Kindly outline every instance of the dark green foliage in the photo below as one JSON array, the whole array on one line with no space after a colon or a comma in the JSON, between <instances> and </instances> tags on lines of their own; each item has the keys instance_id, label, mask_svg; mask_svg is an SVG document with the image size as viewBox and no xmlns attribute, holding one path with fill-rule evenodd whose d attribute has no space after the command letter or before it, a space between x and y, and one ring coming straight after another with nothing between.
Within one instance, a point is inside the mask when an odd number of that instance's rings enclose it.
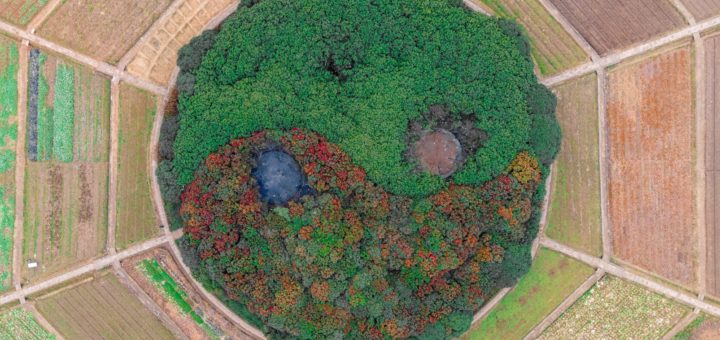
<instances>
[{"instance_id":1,"label":"dark green foliage","mask_svg":"<svg viewBox=\"0 0 720 340\"><path fill-rule=\"evenodd\" d=\"M530 133L530 144L532 149L535 154L546 166L551 164L560 148L561 138L561 130L557 120L553 115L532 115L532 127Z\"/></svg>"},{"instance_id":2,"label":"dark green foliage","mask_svg":"<svg viewBox=\"0 0 720 340\"><path fill-rule=\"evenodd\" d=\"M173 160L174 157L173 144L176 137L179 126L179 115L165 115L163 118L163 122L161 128L159 144L159 155L161 160Z\"/></svg>"},{"instance_id":3,"label":"dark green foliage","mask_svg":"<svg viewBox=\"0 0 720 340\"><path fill-rule=\"evenodd\" d=\"M524 28L514 21L507 19L499 19L499 24L501 28L505 33L507 35L515 39L516 46L521 53L529 60L531 60L531 47L526 35Z\"/></svg>"},{"instance_id":4,"label":"dark green foliage","mask_svg":"<svg viewBox=\"0 0 720 340\"><path fill-rule=\"evenodd\" d=\"M180 49L178 55L177 64L181 72L178 77L176 86L179 92L186 95L192 95L195 82L195 72L200 65L204 56L214 43L217 32L214 30L205 30L200 36L193 38L189 44Z\"/></svg>"},{"instance_id":5,"label":"dark green foliage","mask_svg":"<svg viewBox=\"0 0 720 340\"><path fill-rule=\"evenodd\" d=\"M403 156L408 122L417 118L433 104L443 105L452 113L471 113L477 116L477 128L487 133L488 139L453 177L455 183L477 185L498 176L519 151L529 149L530 121L528 99L536 81L526 48L527 44L516 25L509 22L472 13L453 0L352 1L328 0L267 0L242 8L222 26L211 49L204 53L213 36L200 38L184 50L179 60L184 71L178 85L184 94L180 98L181 127L175 143L176 153L174 164L181 185L189 184L196 168L208 154L231 139L263 129L300 127L319 132L342 147L366 171L371 179L393 193L417 197L440 191L448 183L439 178L418 172ZM197 55L205 57L197 68Z\"/></svg>"},{"instance_id":6,"label":"dark green foliage","mask_svg":"<svg viewBox=\"0 0 720 340\"><path fill-rule=\"evenodd\" d=\"M177 184L177 177L173 170L171 161L163 160L159 164L156 173L168 220L171 229L176 230L182 228L182 221L179 214L180 202L180 197L183 188Z\"/></svg>"}]
</instances>

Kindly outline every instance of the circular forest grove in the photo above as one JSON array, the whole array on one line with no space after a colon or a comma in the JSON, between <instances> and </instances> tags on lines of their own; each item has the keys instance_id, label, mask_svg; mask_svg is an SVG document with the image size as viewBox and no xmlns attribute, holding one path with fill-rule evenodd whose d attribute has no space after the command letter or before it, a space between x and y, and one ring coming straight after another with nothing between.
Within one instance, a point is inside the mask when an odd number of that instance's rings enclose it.
<instances>
[{"instance_id":1,"label":"circular forest grove","mask_svg":"<svg viewBox=\"0 0 720 340\"><path fill-rule=\"evenodd\" d=\"M538 230L545 178L560 144L560 131L554 114L556 99L534 76L529 47L521 28L512 22L473 13L456 0L267 0L246 2L217 30L203 33L180 51L177 93L166 109L159 151L161 160L157 173L171 226L186 230L179 244L192 274L237 313L273 338L443 338L460 335L469 328L474 313L500 289L514 284L530 267L532 242Z\"/></svg>"}]
</instances>

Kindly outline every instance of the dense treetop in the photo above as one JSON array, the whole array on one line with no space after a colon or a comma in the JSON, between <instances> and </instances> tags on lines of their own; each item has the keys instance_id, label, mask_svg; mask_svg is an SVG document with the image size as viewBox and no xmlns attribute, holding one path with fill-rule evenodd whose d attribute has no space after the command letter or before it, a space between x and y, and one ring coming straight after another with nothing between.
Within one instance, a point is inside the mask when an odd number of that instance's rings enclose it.
<instances>
[{"instance_id":1,"label":"dense treetop","mask_svg":"<svg viewBox=\"0 0 720 340\"><path fill-rule=\"evenodd\" d=\"M241 137L262 129L300 127L316 131L336 143L367 171L370 179L396 194L423 196L441 189L447 182L438 177L420 173L403 155L407 148L406 134L408 122L417 118L432 105L442 105L454 114L468 113L476 115L476 126L489 136L451 179L458 184L479 184L499 175L520 150L533 149L554 155L558 133L556 120L539 117L553 112L554 104L546 89L537 85L525 41L514 24L476 14L464 8L455 0L352 1L330 0L271 0L240 8L223 26L219 33L208 32L182 50L179 62L182 72L179 79L181 123L175 147L174 167L181 185L189 184L196 168L207 155L232 138ZM539 129L550 133L550 148L530 139L533 124L543 125ZM536 110L537 119L527 113Z\"/></svg>"}]
</instances>

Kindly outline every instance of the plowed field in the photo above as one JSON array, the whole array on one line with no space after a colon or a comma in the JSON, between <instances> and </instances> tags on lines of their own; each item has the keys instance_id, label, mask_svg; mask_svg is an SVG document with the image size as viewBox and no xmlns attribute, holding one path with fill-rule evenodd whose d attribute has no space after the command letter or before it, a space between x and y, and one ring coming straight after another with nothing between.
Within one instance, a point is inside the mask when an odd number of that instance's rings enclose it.
<instances>
[{"instance_id":1,"label":"plowed field","mask_svg":"<svg viewBox=\"0 0 720 340\"><path fill-rule=\"evenodd\" d=\"M696 20L703 20L720 14L720 0L680 0L690 12L694 16Z\"/></svg>"}]
</instances>

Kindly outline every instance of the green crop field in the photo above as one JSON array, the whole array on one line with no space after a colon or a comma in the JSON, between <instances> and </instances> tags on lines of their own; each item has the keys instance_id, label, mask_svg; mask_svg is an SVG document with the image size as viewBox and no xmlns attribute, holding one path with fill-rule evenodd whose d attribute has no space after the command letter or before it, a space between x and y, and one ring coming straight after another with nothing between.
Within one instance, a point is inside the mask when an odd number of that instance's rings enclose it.
<instances>
[{"instance_id":1,"label":"green crop field","mask_svg":"<svg viewBox=\"0 0 720 340\"><path fill-rule=\"evenodd\" d=\"M585 339L589 338L616 339L659 339L666 333L685 315L690 311L687 307L678 304L671 300L657 294L649 292L641 287L611 276L606 276L587 292L542 334L541 339Z\"/></svg>"},{"instance_id":2,"label":"green crop field","mask_svg":"<svg viewBox=\"0 0 720 340\"><path fill-rule=\"evenodd\" d=\"M6 20L14 24L24 26L30 22L30 21L37 13L49 0L2 0L0 3L0 19Z\"/></svg>"},{"instance_id":3,"label":"green crop field","mask_svg":"<svg viewBox=\"0 0 720 340\"><path fill-rule=\"evenodd\" d=\"M541 248L528 274L520 279L516 287L491 311L487 317L467 333L466 338L473 339L521 339L528 333L590 276L593 274L593 269L579 262L558 253Z\"/></svg>"},{"instance_id":4,"label":"green crop field","mask_svg":"<svg viewBox=\"0 0 720 340\"><path fill-rule=\"evenodd\" d=\"M17 90L18 54L17 44L13 41L0 36L0 291L6 290L11 286L12 256L13 239L15 216L15 166L17 131L17 102L18 98Z\"/></svg>"},{"instance_id":5,"label":"green crop field","mask_svg":"<svg viewBox=\"0 0 720 340\"><path fill-rule=\"evenodd\" d=\"M195 312L189 301L187 294L177 283L164 269L157 260L153 259L145 259L138 264L138 269L148 277L155 287L162 291L163 295L174 303L183 313L187 315L205 331L208 336L214 339L219 338L219 334L211 327L207 324L203 318Z\"/></svg>"},{"instance_id":6,"label":"green crop field","mask_svg":"<svg viewBox=\"0 0 720 340\"><path fill-rule=\"evenodd\" d=\"M0 339L18 339L29 340L34 339L38 340L43 339L55 339L56 337L40 326L32 314L18 307L0 314Z\"/></svg>"}]
</instances>

